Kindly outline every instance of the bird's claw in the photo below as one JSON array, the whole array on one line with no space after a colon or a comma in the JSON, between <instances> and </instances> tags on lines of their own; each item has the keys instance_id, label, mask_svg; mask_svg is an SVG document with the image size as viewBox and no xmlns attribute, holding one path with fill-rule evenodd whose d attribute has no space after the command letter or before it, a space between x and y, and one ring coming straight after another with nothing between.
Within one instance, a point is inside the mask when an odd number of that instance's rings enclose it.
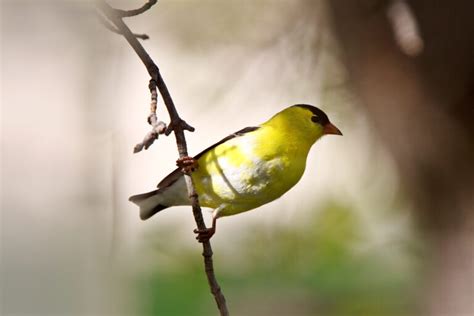
<instances>
[{"instance_id":1,"label":"bird's claw","mask_svg":"<svg viewBox=\"0 0 474 316\"><path fill-rule=\"evenodd\" d=\"M194 233L197 234L196 239L201 243L209 241L209 239L213 236L215 232L215 228L213 227L209 227L211 228L201 229L203 230L195 229L194 228Z\"/></svg>"},{"instance_id":2,"label":"bird's claw","mask_svg":"<svg viewBox=\"0 0 474 316\"><path fill-rule=\"evenodd\" d=\"M176 162L176 165L180 168L182 172L188 174L195 171L196 170L198 166L198 162L194 158L187 156L179 158Z\"/></svg>"}]
</instances>

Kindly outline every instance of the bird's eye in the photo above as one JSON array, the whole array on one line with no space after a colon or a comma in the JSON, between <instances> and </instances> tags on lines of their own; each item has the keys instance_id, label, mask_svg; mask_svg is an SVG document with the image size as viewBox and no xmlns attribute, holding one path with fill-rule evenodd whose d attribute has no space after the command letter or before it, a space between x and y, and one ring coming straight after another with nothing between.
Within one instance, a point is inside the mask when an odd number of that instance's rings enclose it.
<instances>
[{"instance_id":1,"label":"bird's eye","mask_svg":"<svg viewBox=\"0 0 474 316\"><path fill-rule=\"evenodd\" d=\"M315 115L311 117L312 122L317 123L321 123L321 118L318 116Z\"/></svg>"}]
</instances>

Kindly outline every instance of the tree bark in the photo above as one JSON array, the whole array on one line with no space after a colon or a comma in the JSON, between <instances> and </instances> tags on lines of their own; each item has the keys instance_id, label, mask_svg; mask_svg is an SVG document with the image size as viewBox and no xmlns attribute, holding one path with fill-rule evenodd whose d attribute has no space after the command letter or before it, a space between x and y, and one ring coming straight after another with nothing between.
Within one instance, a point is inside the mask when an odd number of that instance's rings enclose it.
<instances>
[{"instance_id":1,"label":"tree bark","mask_svg":"<svg viewBox=\"0 0 474 316\"><path fill-rule=\"evenodd\" d=\"M333 28L340 45L353 87L375 124L384 142L391 151L399 166L402 183L415 203L419 222L431 242L433 255L427 261L431 268L424 292L426 299L420 308L428 315L472 315L474 311L474 178L474 22L472 15L474 4L469 2L402 1L409 7L418 26L423 45L419 54L414 57L403 51L396 39L396 35L388 11L394 1L354 1L332 0L328 2L332 17Z\"/></svg>"}]
</instances>

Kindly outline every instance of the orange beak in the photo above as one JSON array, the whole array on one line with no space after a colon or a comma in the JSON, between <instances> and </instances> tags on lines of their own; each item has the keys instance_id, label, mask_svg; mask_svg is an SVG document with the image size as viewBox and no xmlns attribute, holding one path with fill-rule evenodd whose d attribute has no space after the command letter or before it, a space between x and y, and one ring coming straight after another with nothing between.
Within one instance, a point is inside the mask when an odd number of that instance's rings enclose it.
<instances>
[{"instance_id":1,"label":"orange beak","mask_svg":"<svg viewBox=\"0 0 474 316\"><path fill-rule=\"evenodd\" d=\"M341 131L335 126L331 123L330 122L326 124L325 124L323 128L323 134L328 134L341 135L341 136L343 135Z\"/></svg>"}]
</instances>

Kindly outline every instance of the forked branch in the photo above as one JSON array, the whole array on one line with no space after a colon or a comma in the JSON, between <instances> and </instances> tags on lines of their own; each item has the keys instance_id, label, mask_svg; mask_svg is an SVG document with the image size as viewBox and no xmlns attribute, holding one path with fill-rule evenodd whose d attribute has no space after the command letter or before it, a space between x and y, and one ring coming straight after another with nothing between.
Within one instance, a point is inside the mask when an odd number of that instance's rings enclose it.
<instances>
[{"instance_id":1,"label":"forked branch","mask_svg":"<svg viewBox=\"0 0 474 316\"><path fill-rule=\"evenodd\" d=\"M146 11L158 1L150 0L139 9L127 11L115 9L108 4L103 0L98 0L98 8L124 37L132 47L144 64L151 78L150 83L156 84L169 114L171 122L166 130L167 134L174 132L180 158L188 156L184 130L194 131L194 128L181 119L177 111L171 96L157 66L135 36L124 22L122 18L140 14ZM213 254L211 245L209 241L202 242L205 270L211 291L214 297L221 315L229 315L226 303L225 298L215 276L212 256ZM187 189L192 208L195 221L199 230L204 230L206 227L202 214L198 198L192 179L188 174L184 174ZM152 88L149 89L153 94Z\"/></svg>"},{"instance_id":2,"label":"forked branch","mask_svg":"<svg viewBox=\"0 0 474 316\"><path fill-rule=\"evenodd\" d=\"M106 19L100 14L96 14L97 17L100 23L106 28L110 31L117 34L122 35L123 35L119 30L112 25L111 26L110 22ZM146 34L139 34L133 33L133 35L137 38L144 40L150 39L148 38L150 37Z\"/></svg>"}]
</instances>

